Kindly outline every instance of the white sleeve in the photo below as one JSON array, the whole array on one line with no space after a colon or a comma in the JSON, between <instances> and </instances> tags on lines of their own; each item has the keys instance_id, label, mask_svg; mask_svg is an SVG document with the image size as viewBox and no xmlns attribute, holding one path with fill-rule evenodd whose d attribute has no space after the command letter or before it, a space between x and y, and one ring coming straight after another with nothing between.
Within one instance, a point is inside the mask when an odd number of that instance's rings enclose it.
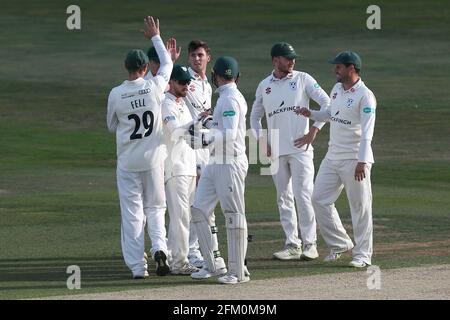
<instances>
[{"instance_id":1,"label":"white sleeve","mask_svg":"<svg viewBox=\"0 0 450 320\"><path fill-rule=\"evenodd\" d=\"M263 105L262 90L261 83L257 88L255 96L255 100L253 104L250 116L250 123L252 131L253 134L256 139L258 139L262 136L262 132L261 131L262 127L261 120L265 114L265 110Z\"/></svg>"},{"instance_id":2,"label":"white sleeve","mask_svg":"<svg viewBox=\"0 0 450 320\"><path fill-rule=\"evenodd\" d=\"M329 109L330 99L329 97L314 78L308 74L306 74L305 81L305 90L309 98L313 99L320 107L321 112L322 111ZM323 121L317 121L312 125L320 129L324 126L325 122Z\"/></svg>"},{"instance_id":3,"label":"white sleeve","mask_svg":"<svg viewBox=\"0 0 450 320\"><path fill-rule=\"evenodd\" d=\"M373 163L374 161L373 154L371 146L371 142L373 137L375 122L376 101L375 97L371 91L367 91L367 92L363 97L360 104L361 133L359 154L358 155L358 161L360 162Z\"/></svg>"},{"instance_id":4,"label":"white sleeve","mask_svg":"<svg viewBox=\"0 0 450 320\"><path fill-rule=\"evenodd\" d=\"M160 36L156 35L151 39L158 55L160 62L160 66L158 70L157 75L150 80L154 81L161 92L165 92L169 81L173 66L173 63L167 50Z\"/></svg>"},{"instance_id":5,"label":"white sleeve","mask_svg":"<svg viewBox=\"0 0 450 320\"><path fill-rule=\"evenodd\" d=\"M311 119L317 122L324 122L329 121L329 120L331 116L330 112L330 108L325 109L327 110L314 111L316 110L310 110L311 112L310 120Z\"/></svg>"},{"instance_id":6,"label":"white sleeve","mask_svg":"<svg viewBox=\"0 0 450 320\"><path fill-rule=\"evenodd\" d=\"M168 103L163 103L162 109L162 113L163 125L167 127L170 133L171 137L170 137L172 141L175 141L186 134L189 128L194 122L192 121L185 125L181 125L178 116L177 118L176 107Z\"/></svg>"},{"instance_id":7,"label":"white sleeve","mask_svg":"<svg viewBox=\"0 0 450 320\"><path fill-rule=\"evenodd\" d=\"M117 115L115 111L115 101L113 91L111 91L108 98L107 113L107 126L108 130L112 133L115 132L118 126L118 119Z\"/></svg>"}]
</instances>

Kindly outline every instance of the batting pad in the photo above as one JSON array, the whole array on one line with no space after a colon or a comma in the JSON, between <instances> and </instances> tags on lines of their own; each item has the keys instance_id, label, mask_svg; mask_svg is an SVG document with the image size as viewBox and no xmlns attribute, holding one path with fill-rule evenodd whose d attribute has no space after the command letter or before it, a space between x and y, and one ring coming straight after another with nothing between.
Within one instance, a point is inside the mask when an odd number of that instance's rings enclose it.
<instances>
[{"instance_id":1,"label":"batting pad","mask_svg":"<svg viewBox=\"0 0 450 320\"><path fill-rule=\"evenodd\" d=\"M228 253L229 268L231 272L236 274L236 275L239 280L243 280L245 278L244 271L244 263L248 244L247 239L248 235L246 218L244 214L240 213L231 213L227 212L226 214L225 212L227 233Z\"/></svg>"},{"instance_id":2,"label":"batting pad","mask_svg":"<svg viewBox=\"0 0 450 320\"><path fill-rule=\"evenodd\" d=\"M204 258L207 262L208 266L208 270L212 273L216 272L216 267L214 261L214 255L213 251L215 250L214 245L213 235L211 231L211 228L206 218L206 213L199 209L192 206L191 208L192 224L193 222L198 237L200 249Z\"/></svg>"}]
</instances>

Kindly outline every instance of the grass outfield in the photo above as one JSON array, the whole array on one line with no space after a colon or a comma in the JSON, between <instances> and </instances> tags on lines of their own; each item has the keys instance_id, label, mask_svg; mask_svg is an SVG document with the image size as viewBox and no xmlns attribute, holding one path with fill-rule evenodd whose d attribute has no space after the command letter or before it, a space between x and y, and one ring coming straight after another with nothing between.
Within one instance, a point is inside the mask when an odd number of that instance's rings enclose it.
<instances>
[{"instance_id":1,"label":"grass outfield","mask_svg":"<svg viewBox=\"0 0 450 320\"><path fill-rule=\"evenodd\" d=\"M250 106L257 84L271 71L270 48L275 41L289 41L301 56L296 69L307 71L329 92L334 82L331 66L325 62L341 50L351 49L360 53L364 62L362 78L378 99L377 120L373 145L376 161L372 173L374 200L374 264L384 268L450 263L450 151L449 147L450 87L449 3L441 1L378 1L381 11L381 30L368 30L366 9L371 1L235 1L212 3L208 1L97 1L76 1L82 12L82 31L66 30L66 8L72 1L12 1L4 4L0 13L0 169L0 299L10 299L155 287L160 286L198 283L181 276L152 277L143 281L133 281L122 259L120 245L120 213L115 181L115 139L105 129L106 102L109 91L127 77L122 62L127 50L137 47L146 49L149 45L139 32L145 15L151 14L160 18L163 39L174 35L183 49L181 63L186 63L186 45L196 37L210 43L215 58L224 54L236 56L243 74L239 84ZM280 262L271 259L272 253L283 245L283 235L275 202L275 191L271 178L258 176L258 166L251 166L246 189L246 201L249 230L256 240L249 245L248 258L252 279L353 271L345 267L350 257L333 266L320 262ZM66 268L69 264L81 267L82 290L68 290ZM315 163L317 168L327 149L328 129L323 129L316 143ZM345 225L352 224L345 195L336 203ZM217 210L222 253L226 253L223 215ZM319 249L322 256L329 252L320 238Z\"/></svg>"}]
</instances>

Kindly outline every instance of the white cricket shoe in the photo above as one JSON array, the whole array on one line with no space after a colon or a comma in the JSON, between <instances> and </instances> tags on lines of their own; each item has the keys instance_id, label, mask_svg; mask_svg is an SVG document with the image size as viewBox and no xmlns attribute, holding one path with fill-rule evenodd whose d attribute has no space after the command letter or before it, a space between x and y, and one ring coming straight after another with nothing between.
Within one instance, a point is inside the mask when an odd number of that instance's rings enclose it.
<instances>
[{"instance_id":1,"label":"white cricket shoe","mask_svg":"<svg viewBox=\"0 0 450 320\"><path fill-rule=\"evenodd\" d=\"M330 252L330 254L329 255L325 257L323 261L326 262L333 262L339 259L340 259L342 253Z\"/></svg>"},{"instance_id":2,"label":"white cricket shoe","mask_svg":"<svg viewBox=\"0 0 450 320\"><path fill-rule=\"evenodd\" d=\"M247 276L243 276L245 277L241 280L240 281L236 275L232 273L228 273L228 274L218 278L218 282L222 284L236 284L248 282L250 281L250 278Z\"/></svg>"},{"instance_id":3,"label":"white cricket shoe","mask_svg":"<svg viewBox=\"0 0 450 320\"><path fill-rule=\"evenodd\" d=\"M305 245L304 249L301 255L302 260L304 260L308 261L313 260L319 257L316 244L309 244Z\"/></svg>"},{"instance_id":4,"label":"white cricket shoe","mask_svg":"<svg viewBox=\"0 0 450 320\"><path fill-rule=\"evenodd\" d=\"M171 272L172 274L177 275L190 275L195 272L199 271L199 269L193 265L189 263L185 263L181 268L177 269L172 269Z\"/></svg>"},{"instance_id":5,"label":"white cricket shoe","mask_svg":"<svg viewBox=\"0 0 450 320\"><path fill-rule=\"evenodd\" d=\"M204 268L202 267L206 266L206 261L203 260L203 258L195 257L193 257L189 259L189 263L197 268Z\"/></svg>"},{"instance_id":6,"label":"white cricket shoe","mask_svg":"<svg viewBox=\"0 0 450 320\"><path fill-rule=\"evenodd\" d=\"M288 245L283 248L283 249L279 251L274 253L273 255L276 259L283 260L288 260L299 259L301 258L302 250L300 247L297 247L292 245Z\"/></svg>"},{"instance_id":7,"label":"white cricket shoe","mask_svg":"<svg viewBox=\"0 0 450 320\"><path fill-rule=\"evenodd\" d=\"M366 263L366 262L358 260L352 260L349 264L350 267L359 268L364 268L368 266L369 264Z\"/></svg>"},{"instance_id":8,"label":"white cricket shoe","mask_svg":"<svg viewBox=\"0 0 450 320\"><path fill-rule=\"evenodd\" d=\"M149 277L148 271L146 269L143 273L139 273L133 274L133 279L144 279L148 277Z\"/></svg>"},{"instance_id":9,"label":"white cricket shoe","mask_svg":"<svg viewBox=\"0 0 450 320\"><path fill-rule=\"evenodd\" d=\"M206 279L216 276L221 276L227 273L227 269L225 268L216 269L216 271L214 272L209 271L207 267L206 266L191 274L191 278L199 280Z\"/></svg>"}]
</instances>

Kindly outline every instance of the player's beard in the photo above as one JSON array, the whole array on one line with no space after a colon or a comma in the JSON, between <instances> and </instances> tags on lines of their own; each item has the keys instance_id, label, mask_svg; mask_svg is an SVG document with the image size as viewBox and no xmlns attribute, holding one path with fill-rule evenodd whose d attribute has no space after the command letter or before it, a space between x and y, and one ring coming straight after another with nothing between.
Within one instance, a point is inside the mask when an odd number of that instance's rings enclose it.
<instances>
[{"instance_id":1,"label":"player's beard","mask_svg":"<svg viewBox=\"0 0 450 320\"><path fill-rule=\"evenodd\" d=\"M188 89L186 88L188 87L183 87L179 88L175 88L175 91L176 97L182 97L182 98L186 97Z\"/></svg>"},{"instance_id":2,"label":"player's beard","mask_svg":"<svg viewBox=\"0 0 450 320\"><path fill-rule=\"evenodd\" d=\"M349 77L345 75L342 75L336 74L336 82L341 83L343 83L347 81Z\"/></svg>"},{"instance_id":3,"label":"player's beard","mask_svg":"<svg viewBox=\"0 0 450 320\"><path fill-rule=\"evenodd\" d=\"M281 63L277 65L278 72L288 75L286 74L288 74L292 73L295 65L294 63L292 66L289 64L285 64Z\"/></svg>"}]
</instances>

